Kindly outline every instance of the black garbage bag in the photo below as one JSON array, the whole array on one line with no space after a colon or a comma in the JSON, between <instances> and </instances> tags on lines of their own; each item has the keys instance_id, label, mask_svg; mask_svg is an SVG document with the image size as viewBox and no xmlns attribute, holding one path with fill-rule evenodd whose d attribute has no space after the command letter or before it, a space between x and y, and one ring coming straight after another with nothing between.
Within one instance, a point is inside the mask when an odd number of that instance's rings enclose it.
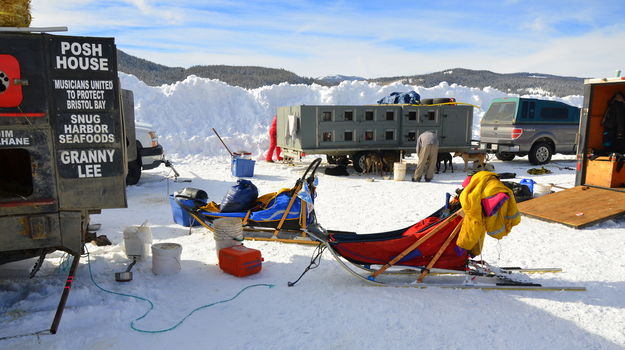
<instances>
[{"instance_id":1,"label":"black garbage bag","mask_svg":"<svg viewBox=\"0 0 625 350\"><path fill-rule=\"evenodd\" d=\"M239 179L236 185L231 187L223 199L220 206L221 212L244 212L252 208L255 204L258 197L258 189L250 180Z\"/></svg>"}]
</instances>

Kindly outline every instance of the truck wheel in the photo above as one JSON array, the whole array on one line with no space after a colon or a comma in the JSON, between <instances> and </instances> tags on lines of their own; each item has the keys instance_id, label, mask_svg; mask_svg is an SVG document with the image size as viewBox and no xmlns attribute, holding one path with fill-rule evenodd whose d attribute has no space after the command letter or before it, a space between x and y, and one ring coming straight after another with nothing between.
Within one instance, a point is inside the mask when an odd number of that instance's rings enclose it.
<instances>
[{"instance_id":1,"label":"truck wheel","mask_svg":"<svg viewBox=\"0 0 625 350\"><path fill-rule=\"evenodd\" d=\"M552 157L553 151L549 143L545 142L536 142L532 147L528 155L529 160L531 164L536 165L540 165L548 163Z\"/></svg>"},{"instance_id":2,"label":"truck wheel","mask_svg":"<svg viewBox=\"0 0 625 350\"><path fill-rule=\"evenodd\" d=\"M141 175L141 166L138 160L135 160L128 163L128 173L126 179L126 184L127 186L131 185L135 185L139 182Z\"/></svg>"},{"instance_id":3,"label":"truck wheel","mask_svg":"<svg viewBox=\"0 0 625 350\"><path fill-rule=\"evenodd\" d=\"M496 155L496 158L502 161L511 161L515 158L515 154L510 152L496 152L495 157Z\"/></svg>"},{"instance_id":4,"label":"truck wheel","mask_svg":"<svg viewBox=\"0 0 625 350\"><path fill-rule=\"evenodd\" d=\"M360 173L362 173L364 170L365 165L364 164L365 158L367 154L367 152L359 152L352 156L352 163L354 170Z\"/></svg>"}]
</instances>

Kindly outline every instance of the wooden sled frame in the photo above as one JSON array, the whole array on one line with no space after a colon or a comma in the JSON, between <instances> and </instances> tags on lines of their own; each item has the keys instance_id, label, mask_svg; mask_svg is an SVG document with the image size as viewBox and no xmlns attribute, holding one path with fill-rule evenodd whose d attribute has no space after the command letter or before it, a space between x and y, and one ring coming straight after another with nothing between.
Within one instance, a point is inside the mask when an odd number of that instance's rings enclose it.
<instances>
[{"instance_id":1,"label":"wooden sled frame","mask_svg":"<svg viewBox=\"0 0 625 350\"><path fill-rule=\"evenodd\" d=\"M321 158L316 158L308 167L302 176L296 182L294 187L290 190L290 200L275 228L269 227L247 226L248 220L252 212L248 210L244 218L242 218L242 223L244 232L266 232L273 233L271 237L266 237L244 234L244 239L248 240L269 241L274 241L284 243L291 243L317 245L319 242L311 240L308 236L307 225L307 206L305 202L302 203L299 220L300 230L286 229L282 228L301 190L306 182L311 190L310 194L313 198L315 189L313 185L316 171L321 162ZM204 227L210 231L215 232L214 228L205 222L197 212L191 208L176 200L177 203L191 216ZM314 211L311 213L313 222L316 223L316 219ZM281 234L290 238L280 237Z\"/></svg>"},{"instance_id":2,"label":"wooden sled frame","mask_svg":"<svg viewBox=\"0 0 625 350\"><path fill-rule=\"evenodd\" d=\"M473 268L471 271L467 265L467 271L433 268L445 250L458 234L464 219L464 211L460 209L438 224L436 228L404 250L387 263L376 269L367 264L360 264L352 262L344 258L335 250L327 239L329 233L318 225L309 231L309 236L318 241L320 246L325 247L342 267L351 274L360 279L376 286L410 287L419 288L437 287L442 288L495 290L523 290L546 291L586 291L585 287L581 286L559 285L544 285L527 281L519 281L514 278L527 277L521 273L557 273L563 271L559 268L531 268L509 267L499 268L488 264L482 261L477 262L469 260ZM410 267L402 266L401 270L389 270L406 255L413 251L435 234L445 227L455 218L459 216L463 218L450 233L435 255L426 267ZM378 280L379 276L415 275L419 274L416 280L408 283L389 283ZM460 278L459 282L454 283L435 281L438 277L454 276ZM432 275L432 281L424 282L424 277ZM352 266L364 272L359 274Z\"/></svg>"}]
</instances>

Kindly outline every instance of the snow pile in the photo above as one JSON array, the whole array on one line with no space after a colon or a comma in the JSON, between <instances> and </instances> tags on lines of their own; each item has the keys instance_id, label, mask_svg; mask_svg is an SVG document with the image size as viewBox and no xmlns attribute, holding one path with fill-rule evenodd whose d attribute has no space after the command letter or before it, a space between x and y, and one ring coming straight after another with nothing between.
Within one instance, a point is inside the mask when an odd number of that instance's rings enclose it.
<instances>
[{"instance_id":1,"label":"snow pile","mask_svg":"<svg viewBox=\"0 0 625 350\"><path fill-rule=\"evenodd\" d=\"M88 243L91 264L81 258L59 330L55 336L31 336L0 341L0 347L8 349L172 349L408 349L417 346L428 349L621 349L625 348L623 288L625 284L623 219L615 219L581 230L525 217L503 241L487 238L481 258L498 266L563 267L563 273L532 276L537 283L586 286L587 292L557 292L457 290L398 288L372 288L352 277L326 253L317 269L311 271L293 288L288 287L308 265L316 247L246 240L244 245L261 251L264 258L262 272L242 279L224 273L218 268L213 235L202 226L190 230L173 223L168 194L190 187L205 189L210 199L218 201L238 179L231 175L229 159L210 131L214 126L234 149L244 148L260 152L267 141L265 128L276 106L298 104L366 104L393 91L415 90L425 98L450 96L486 108L491 99L509 95L493 89L475 89L443 83L430 89L406 85L379 86L362 82L347 82L333 88L284 84L251 90L232 87L218 81L189 77L186 81L160 87L149 87L131 76L122 75L122 85L134 91L138 121L153 123L168 151L187 158L176 164L177 170L193 183L176 183L164 179L170 170L162 166L143 173L140 185L127 188L128 208L105 210L91 217L114 244L100 248ZM432 182L394 181L352 173L349 177L324 176L325 163L318 171L319 181L315 210L319 223L328 229L370 233L407 227L438 209L444 203L445 193L453 193L466 177L461 159L455 158L455 172L438 173ZM42 269L33 280L27 277L35 259L3 265L0 271L0 337L22 334L49 328L67 275L60 251L47 256ZM149 221L155 243L177 243L183 246L180 273L168 276L153 275L150 258L138 261L132 282L116 283L113 273L125 270L129 262L122 246L124 228ZM550 175L527 175L526 170L532 166L522 157L510 162L490 161L499 173L508 172L543 183L572 188L575 178L575 156L556 155L549 165ZM287 165L257 161L253 181L261 194L292 186L310 163L310 155L303 164ZM103 292L92 283L90 273L100 286L119 293L139 296L154 301L154 311L135 323L140 329L156 330L171 327L195 309L229 299L233 300L199 310L172 331L159 334L140 334L130 329L130 322L144 315L150 306L144 301ZM256 284L275 284L275 288L251 288L237 296L239 291ZM582 97L572 96L560 100L580 106ZM408 159L408 178L414 170L414 159ZM482 112L476 111L477 123Z\"/></svg>"},{"instance_id":2,"label":"snow pile","mask_svg":"<svg viewBox=\"0 0 625 350\"><path fill-rule=\"evenodd\" d=\"M493 99L509 96L519 96L488 87L483 89L467 87L443 82L437 86L429 88L398 83L383 86L362 81L345 81L337 86L303 85L281 84L252 89L229 86L221 81L190 76L183 81L158 87L150 87L131 75L120 73L122 87L134 91L137 121L152 124L160 136L160 141L168 153L178 157L226 155L226 151L210 128L215 128L233 151L246 150L258 157L268 146L267 128L278 106L303 105L352 105L375 104L378 99L395 91L403 92L413 90L420 94L421 98L454 97L458 101L479 106L474 111L473 137L479 138L479 122ZM582 96L553 97L536 94L522 96L561 101L579 107L582 102Z\"/></svg>"}]
</instances>

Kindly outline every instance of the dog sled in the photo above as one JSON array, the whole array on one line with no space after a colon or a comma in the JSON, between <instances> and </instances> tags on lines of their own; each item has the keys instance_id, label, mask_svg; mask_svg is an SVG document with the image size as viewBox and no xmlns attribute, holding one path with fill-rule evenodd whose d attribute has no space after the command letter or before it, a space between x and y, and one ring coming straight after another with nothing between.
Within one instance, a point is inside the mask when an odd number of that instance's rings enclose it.
<instances>
[{"instance_id":1,"label":"dog sled","mask_svg":"<svg viewBox=\"0 0 625 350\"><path fill-rule=\"evenodd\" d=\"M308 167L292 188L283 188L278 191L259 196L252 207L247 210L238 212L221 212L220 205L214 202L210 202L204 205L186 205L181 201L176 202L192 217L203 226L213 232L215 231L215 220L221 218L239 218L243 224L243 239L254 240L275 241L284 243L317 244L319 243L310 239L307 234L307 227L316 223L316 218L314 208L315 191L318 183L315 173L322 159L317 157Z\"/></svg>"},{"instance_id":2,"label":"dog sled","mask_svg":"<svg viewBox=\"0 0 625 350\"><path fill-rule=\"evenodd\" d=\"M471 233L470 227L462 230L463 225L472 225L475 221L475 201L471 201L468 194L462 198L462 193L451 200L449 195L445 205L431 215L411 226L387 232L366 234L332 230L326 230L317 224L309 226L308 235L318 241L319 245L313 256L312 262L295 282L289 282L290 287L299 281L305 273L319 263L322 254L326 249L346 271L363 281L378 286L394 286L424 288L431 287L473 289L561 291L584 291L586 287L580 286L536 283L529 278L529 273L554 273L561 272L561 268L541 268L497 267L483 261L471 259L481 250L483 236L475 239L476 246L467 245L467 232ZM505 196L488 194L475 196L481 200L479 210L490 217L500 215L504 218L517 208L515 203L513 208L502 206L501 201L514 201L514 196L506 193ZM483 172L475 175L481 178L498 182L495 187L502 190L505 186L494 177L494 173ZM496 238L503 238L504 234L491 232L490 235ZM472 188L482 190L486 188L478 185ZM489 220L486 216L479 220ZM470 183L463 191L471 187Z\"/></svg>"}]
</instances>

